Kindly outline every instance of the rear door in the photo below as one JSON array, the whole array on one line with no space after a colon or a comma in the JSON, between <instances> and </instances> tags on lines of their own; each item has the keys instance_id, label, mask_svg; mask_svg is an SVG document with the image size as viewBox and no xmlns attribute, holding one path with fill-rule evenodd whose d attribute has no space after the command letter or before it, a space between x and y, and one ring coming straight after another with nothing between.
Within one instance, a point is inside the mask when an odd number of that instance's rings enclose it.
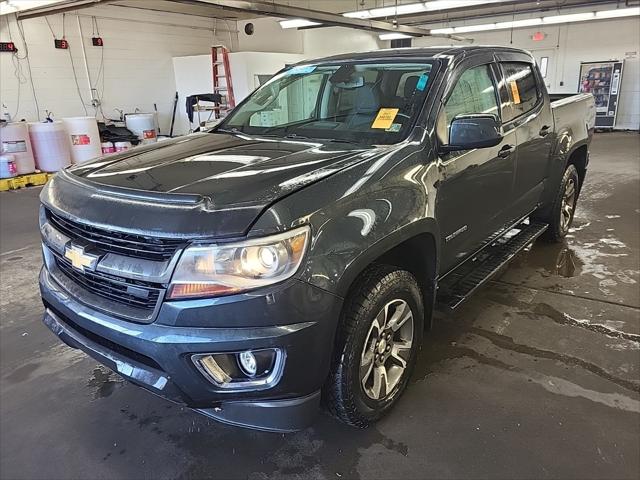
<instances>
[{"instance_id":1,"label":"rear door","mask_svg":"<svg viewBox=\"0 0 640 480\"><path fill-rule=\"evenodd\" d=\"M445 273L480 248L486 241L504 222L504 213L512 195L516 142L515 133L508 132L502 142L495 147L455 152L440 155L437 161L441 179L438 189L436 212L441 235L441 272ZM445 94L436 122L437 144L447 145L450 122L458 115L473 114L493 114L500 118L499 97L492 59L480 58L475 61L471 58L457 68Z\"/></svg>"},{"instance_id":2,"label":"rear door","mask_svg":"<svg viewBox=\"0 0 640 480\"><path fill-rule=\"evenodd\" d=\"M501 59L499 63L509 99L508 103L503 105L502 112L504 127L515 131L517 144L515 159L515 178L509 215L510 220L522 217L535 209L540 199L548 176L554 130L554 125L548 95L542 79L532 58L522 53L517 53L506 59Z\"/></svg>"}]
</instances>

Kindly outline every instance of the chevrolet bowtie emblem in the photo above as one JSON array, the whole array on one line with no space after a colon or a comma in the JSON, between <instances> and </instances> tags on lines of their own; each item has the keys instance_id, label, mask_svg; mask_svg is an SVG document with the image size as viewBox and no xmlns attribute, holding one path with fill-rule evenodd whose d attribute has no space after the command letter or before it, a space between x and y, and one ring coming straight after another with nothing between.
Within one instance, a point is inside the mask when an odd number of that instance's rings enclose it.
<instances>
[{"instance_id":1,"label":"chevrolet bowtie emblem","mask_svg":"<svg viewBox=\"0 0 640 480\"><path fill-rule=\"evenodd\" d=\"M91 270L95 270L95 269L99 256L86 253L84 247L75 245L70 245L65 248L65 258L69 260L74 268L83 272L87 269Z\"/></svg>"}]
</instances>

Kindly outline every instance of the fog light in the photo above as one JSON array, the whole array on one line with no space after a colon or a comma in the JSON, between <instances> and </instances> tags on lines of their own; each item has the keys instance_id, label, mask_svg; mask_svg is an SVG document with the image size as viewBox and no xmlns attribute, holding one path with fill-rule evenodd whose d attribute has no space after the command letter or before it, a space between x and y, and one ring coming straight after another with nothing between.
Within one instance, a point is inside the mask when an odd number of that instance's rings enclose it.
<instances>
[{"instance_id":1,"label":"fog light","mask_svg":"<svg viewBox=\"0 0 640 480\"><path fill-rule=\"evenodd\" d=\"M270 388L278 383L283 373L286 356L284 349L274 348L241 351L198 354L191 356L192 360L200 372L211 382L219 388L227 390L258 390Z\"/></svg>"},{"instance_id":2,"label":"fog light","mask_svg":"<svg viewBox=\"0 0 640 480\"><path fill-rule=\"evenodd\" d=\"M238 357L240 366L242 370L247 376L252 377L256 376L257 366L257 362L255 357L251 351L246 351L240 353Z\"/></svg>"}]
</instances>

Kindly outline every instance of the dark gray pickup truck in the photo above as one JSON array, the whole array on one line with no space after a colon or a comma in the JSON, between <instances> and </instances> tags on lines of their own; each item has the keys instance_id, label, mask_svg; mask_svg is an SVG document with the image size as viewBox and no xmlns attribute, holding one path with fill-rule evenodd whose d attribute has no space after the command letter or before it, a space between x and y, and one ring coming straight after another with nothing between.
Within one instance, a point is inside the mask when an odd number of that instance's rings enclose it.
<instances>
[{"instance_id":1,"label":"dark gray pickup truck","mask_svg":"<svg viewBox=\"0 0 640 480\"><path fill-rule=\"evenodd\" d=\"M434 308L453 309L539 235L556 242L567 234L586 172L595 115L593 97L580 94L552 104L531 54L509 47L398 49L332 57L295 65L282 71L246 99L214 129L100 159L62 171L43 189L40 222L45 263L40 278L46 325L68 345L79 348L135 384L226 423L273 431L292 431L309 425L322 401L335 416L347 423L362 428L388 412L404 391Z\"/></svg>"}]
</instances>

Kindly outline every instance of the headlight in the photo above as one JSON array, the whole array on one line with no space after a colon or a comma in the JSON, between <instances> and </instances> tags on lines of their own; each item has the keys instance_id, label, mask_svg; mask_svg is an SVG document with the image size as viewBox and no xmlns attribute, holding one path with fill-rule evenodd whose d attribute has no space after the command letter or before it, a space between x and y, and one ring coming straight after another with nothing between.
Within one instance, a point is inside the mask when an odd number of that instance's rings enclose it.
<instances>
[{"instance_id":1,"label":"headlight","mask_svg":"<svg viewBox=\"0 0 640 480\"><path fill-rule=\"evenodd\" d=\"M189 247L183 253L177 266L167 295L167 299L174 299L228 295L280 282L294 275L299 267L305 252L308 241L310 229L306 226L277 235L235 243L208 245L200 245Z\"/></svg>"}]
</instances>

